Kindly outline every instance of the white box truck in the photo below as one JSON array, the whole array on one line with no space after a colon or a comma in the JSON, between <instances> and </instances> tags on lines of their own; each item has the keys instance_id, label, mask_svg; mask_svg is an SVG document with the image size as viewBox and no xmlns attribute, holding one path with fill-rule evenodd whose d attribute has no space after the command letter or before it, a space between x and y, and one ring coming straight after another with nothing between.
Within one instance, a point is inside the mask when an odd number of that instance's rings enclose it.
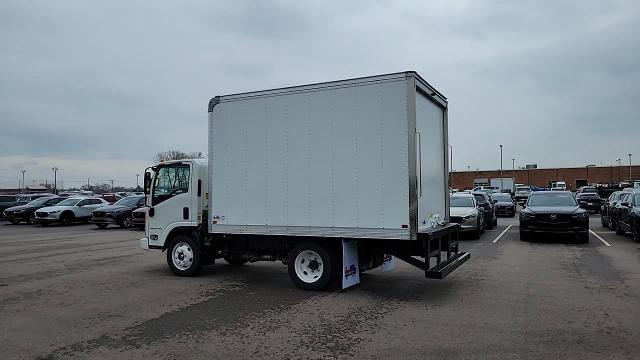
<instances>
[{"instance_id":1,"label":"white box truck","mask_svg":"<svg viewBox=\"0 0 640 360\"><path fill-rule=\"evenodd\" d=\"M490 183L492 187L496 187L500 192L510 191L508 192L513 193L515 192L514 178L508 178L505 177L501 178L491 178Z\"/></svg>"},{"instance_id":2,"label":"white box truck","mask_svg":"<svg viewBox=\"0 0 640 360\"><path fill-rule=\"evenodd\" d=\"M428 278L442 278L468 260L471 255L458 249L458 225L449 223L449 195L447 189L447 99L414 72L392 74L213 97L209 103L208 160L180 160L161 163L147 169L144 182L148 211L145 237L139 241L142 248L166 251L168 267L178 276L194 276L201 267L221 258L234 265L263 260L280 261L287 265L291 279L300 289L321 290L341 276L343 288L359 280L359 272L392 263L396 257L422 269Z\"/></svg>"}]
</instances>

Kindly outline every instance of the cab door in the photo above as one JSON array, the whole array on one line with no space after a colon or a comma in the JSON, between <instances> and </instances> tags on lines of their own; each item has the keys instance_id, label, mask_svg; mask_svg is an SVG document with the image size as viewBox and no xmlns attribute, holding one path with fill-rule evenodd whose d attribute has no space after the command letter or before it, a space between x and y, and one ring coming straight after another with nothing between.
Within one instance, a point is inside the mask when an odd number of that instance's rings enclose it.
<instances>
[{"instance_id":1,"label":"cab door","mask_svg":"<svg viewBox=\"0 0 640 360\"><path fill-rule=\"evenodd\" d=\"M182 226L195 226L194 216L197 215L191 213L192 194L191 187L192 167L190 162L183 162L181 163L172 163L158 166L155 170L155 176L150 191L150 200L148 213L147 232L150 246L163 246L165 239L169 234L172 229Z\"/></svg>"}]
</instances>

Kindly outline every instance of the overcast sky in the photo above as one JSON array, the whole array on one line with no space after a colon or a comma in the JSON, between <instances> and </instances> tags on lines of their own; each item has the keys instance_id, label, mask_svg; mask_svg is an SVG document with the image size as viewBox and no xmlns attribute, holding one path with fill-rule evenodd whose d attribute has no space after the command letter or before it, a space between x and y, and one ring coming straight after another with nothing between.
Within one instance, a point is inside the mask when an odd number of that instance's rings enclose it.
<instances>
[{"instance_id":1,"label":"overcast sky","mask_svg":"<svg viewBox=\"0 0 640 360\"><path fill-rule=\"evenodd\" d=\"M631 151L640 160L640 3L636 1L414 1L379 2L367 1L221 1L183 2L79 1L17 1L1 1L0 5L0 187L17 186L21 168L26 170L26 183L54 178L50 166L57 166L65 187L114 179L119 185L135 185L136 175L152 162L155 153L167 150L206 151L207 101L216 95L409 70L415 70L449 98L450 141L454 148L454 170L499 168L499 143L504 145L505 169L515 156L517 166L536 162L540 167L607 165L622 157L625 164Z\"/></svg>"}]
</instances>

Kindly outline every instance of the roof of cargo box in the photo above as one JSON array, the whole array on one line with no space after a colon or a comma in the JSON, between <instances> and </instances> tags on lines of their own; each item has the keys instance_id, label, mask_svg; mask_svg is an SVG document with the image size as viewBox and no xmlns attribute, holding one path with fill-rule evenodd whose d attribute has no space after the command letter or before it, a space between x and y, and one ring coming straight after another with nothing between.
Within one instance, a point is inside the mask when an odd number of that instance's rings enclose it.
<instances>
[{"instance_id":1,"label":"roof of cargo box","mask_svg":"<svg viewBox=\"0 0 640 360\"><path fill-rule=\"evenodd\" d=\"M213 108L219 103L223 101L232 101L248 99L258 97L282 95L299 92L307 92L353 85L392 81L402 79L409 77L413 77L417 80L418 90L422 93L433 98L445 108L447 105L447 98L427 82L416 71L401 72L379 75L340 80L287 87L256 91L216 96L209 101L208 112L212 112Z\"/></svg>"}]
</instances>

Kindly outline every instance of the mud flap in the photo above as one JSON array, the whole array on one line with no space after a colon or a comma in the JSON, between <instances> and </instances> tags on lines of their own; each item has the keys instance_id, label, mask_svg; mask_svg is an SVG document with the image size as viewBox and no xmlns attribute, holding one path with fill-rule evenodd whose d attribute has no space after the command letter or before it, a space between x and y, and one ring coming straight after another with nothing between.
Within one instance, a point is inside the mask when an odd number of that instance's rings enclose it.
<instances>
[{"instance_id":1,"label":"mud flap","mask_svg":"<svg viewBox=\"0 0 640 360\"><path fill-rule=\"evenodd\" d=\"M345 289L354 285L358 284L360 282L359 273L358 254L357 243L352 240L344 240L343 238L342 243L343 257L342 255L343 262L342 269L343 267L342 282L342 289Z\"/></svg>"}]
</instances>

